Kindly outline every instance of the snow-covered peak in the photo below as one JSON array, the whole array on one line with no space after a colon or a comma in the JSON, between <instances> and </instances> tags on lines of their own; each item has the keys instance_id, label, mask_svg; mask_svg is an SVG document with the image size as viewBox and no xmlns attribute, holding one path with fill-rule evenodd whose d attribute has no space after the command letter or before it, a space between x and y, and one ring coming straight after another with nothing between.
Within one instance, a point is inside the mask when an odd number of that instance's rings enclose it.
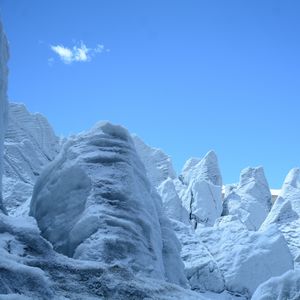
<instances>
[{"instance_id":1,"label":"snow-covered peak","mask_svg":"<svg viewBox=\"0 0 300 300\"><path fill-rule=\"evenodd\" d=\"M147 175L150 181L154 187L157 187L163 182L169 178L174 179L176 178L176 174L173 168L172 162L170 157L164 153L161 149L153 148L147 145L136 135L132 135L136 150L146 169Z\"/></svg>"},{"instance_id":2,"label":"snow-covered peak","mask_svg":"<svg viewBox=\"0 0 300 300\"><path fill-rule=\"evenodd\" d=\"M268 210L271 206L271 194L269 186L266 178L263 167L259 166L260 167L248 167L241 171L240 180L239 184L237 188L241 193L244 192L248 195L250 195L259 201L265 204Z\"/></svg>"},{"instance_id":3,"label":"snow-covered peak","mask_svg":"<svg viewBox=\"0 0 300 300\"><path fill-rule=\"evenodd\" d=\"M214 224L215 220L221 215L222 209L222 178L218 163L217 157L214 151L209 151L202 160L195 158L189 159L186 163L176 185L177 190L180 197L185 208L189 213L190 220L196 229L198 223L210 226Z\"/></svg>"},{"instance_id":4,"label":"snow-covered peak","mask_svg":"<svg viewBox=\"0 0 300 300\"><path fill-rule=\"evenodd\" d=\"M284 206L285 203L290 203L290 207L300 216L300 169L298 168L294 168L290 170L285 179L281 190L276 201L275 201L274 205L272 209L273 213L277 210Z\"/></svg>"},{"instance_id":5,"label":"snow-covered peak","mask_svg":"<svg viewBox=\"0 0 300 300\"><path fill-rule=\"evenodd\" d=\"M240 187L251 183L254 182L257 184L260 184L268 188L268 184L266 179L265 177L264 170L262 166L257 166L259 167L248 167L242 170L240 176L240 184L239 182Z\"/></svg>"},{"instance_id":6,"label":"snow-covered peak","mask_svg":"<svg viewBox=\"0 0 300 300\"><path fill-rule=\"evenodd\" d=\"M185 184L189 184L193 180L197 179L198 181L202 180L218 186L222 186L222 178L219 166L217 157L214 151L210 150L201 160L194 158L190 159L185 163L181 177Z\"/></svg>"},{"instance_id":7,"label":"snow-covered peak","mask_svg":"<svg viewBox=\"0 0 300 300\"><path fill-rule=\"evenodd\" d=\"M265 219L272 206L272 198L268 183L265 177L264 171L262 167L248 167L241 171L239 184L233 185L229 188L227 190L223 205L223 215L235 215L251 230L257 230Z\"/></svg>"},{"instance_id":8,"label":"snow-covered peak","mask_svg":"<svg viewBox=\"0 0 300 300\"><path fill-rule=\"evenodd\" d=\"M282 193L286 193L286 189L294 188L296 189L300 189L300 168L294 168L290 170L284 181L282 188ZM283 195L281 194L280 194L281 196Z\"/></svg>"}]
</instances>

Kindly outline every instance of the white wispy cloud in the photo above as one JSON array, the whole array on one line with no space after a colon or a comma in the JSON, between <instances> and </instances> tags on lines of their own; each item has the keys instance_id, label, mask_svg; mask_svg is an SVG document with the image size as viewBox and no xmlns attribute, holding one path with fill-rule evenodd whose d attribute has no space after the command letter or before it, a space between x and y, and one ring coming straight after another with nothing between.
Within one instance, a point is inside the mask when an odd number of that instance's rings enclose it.
<instances>
[{"instance_id":1,"label":"white wispy cloud","mask_svg":"<svg viewBox=\"0 0 300 300\"><path fill-rule=\"evenodd\" d=\"M94 48L88 48L82 41L79 46L76 46L76 45L71 48L66 47L60 44L61 45L52 45L50 46L51 50L57 54L61 60L63 62L66 64L70 64L74 62L86 62L91 61L93 57L97 54L105 52L110 52L110 50L104 47L106 46L99 44Z\"/></svg>"}]
</instances>

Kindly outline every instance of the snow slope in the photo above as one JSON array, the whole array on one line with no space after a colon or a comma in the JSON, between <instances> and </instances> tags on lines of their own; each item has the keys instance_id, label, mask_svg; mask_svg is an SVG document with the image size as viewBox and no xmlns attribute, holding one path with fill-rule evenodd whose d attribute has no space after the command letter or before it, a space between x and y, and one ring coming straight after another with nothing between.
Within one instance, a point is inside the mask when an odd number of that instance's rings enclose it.
<instances>
[{"instance_id":1,"label":"snow slope","mask_svg":"<svg viewBox=\"0 0 300 300\"><path fill-rule=\"evenodd\" d=\"M112 265L123 265L140 274L186 286L186 279L183 272L183 264L180 258L180 245L165 214L163 213L161 199L146 177L146 172L135 150L131 137L124 128L106 123L100 123L90 131L73 138L66 143L58 157L49 165L39 178L35 187L30 210L30 214L36 218L39 227L43 236L53 244L55 250L68 256L83 260L96 261Z\"/></svg>"},{"instance_id":2,"label":"snow slope","mask_svg":"<svg viewBox=\"0 0 300 300\"><path fill-rule=\"evenodd\" d=\"M40 114L33 114L29 112L23 104L9 103L8 125L5 137L4 151L5 155L4 166L3 190L4 196L4 204L9 213L15 213L19 206L23 204L32 195L33 187L37 178L45 166L57 155L59 147L59 140L45 117Z\"/></svg>"},{"instance_id":3,"label":"snow slope","mask_svg":"<svg viewBox=\"0 0 300 300\"><path fill-rule=\"evenodd\" d=\"M0 209L3 209L2 198L2 184L3 162L3 146L7 120L7 84L8 70L7 66L8 56L8 46L6 37L4 33L1 21L0 22Z\"/></svg>"},{"instance_id":4,"label":"snow slope","mask_svg":"<svg viewBox=\"0 0 300 300\"><path fill-rule=\"evenodd\" d=\"M238 185L232 187L226 194L223 205L223 215L235 215L246 225L249 230L257 230L265 219L272 206L272 196L262 167L255 168L247 168L242 171L240 177L240 181Z\"/></svg>"}]
</instances>

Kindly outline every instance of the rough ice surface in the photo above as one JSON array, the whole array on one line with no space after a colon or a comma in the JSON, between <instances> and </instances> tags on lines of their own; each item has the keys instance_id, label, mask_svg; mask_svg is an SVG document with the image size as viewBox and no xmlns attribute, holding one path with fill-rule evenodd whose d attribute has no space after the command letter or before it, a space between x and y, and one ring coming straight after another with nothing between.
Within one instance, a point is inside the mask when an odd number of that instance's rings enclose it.
<instances>
[{"instance_id":1,"label":"rough ice surface","mask_svg":"<svg viewBox=\"0 0 300 300\"><path fill-rule=\"evenodd\" d=\"M175 230L176 234L180 241L182 246L181 256L183 261L185 265L185 273L190 285L192 289L202 292L209 291L220 293L225 290L225 284L223 276L215 260L206 247L201 242L199 238L191 227L184 224L176 221L172 221L173 227Z\"/></svg>"},{"instance_id":2,"label":"rough ice surface","mask_svg":"<svg viewBox=\"0 0 300 300\"><path fill-rule=\"evenodd\" d=\"M4 204L9 213L15 213L19 206L31 197L34 185L44 166L54 159L58 152L59 146L59 140L45 117L40 114L33 114L29 112L23 104L10 103L8 113L8 125L5 137L4 152L5 156L4 163L4 173L3 184Z\"/></svg>"},{"instance_id":3,"label":"rough ice surface","mask_svg":"<svg viewBox=\"0 0 300 300\"><path fill-rule=\"evenodd\" d=\"M163 182L169 178L174 179L176 178L176 174L173 168L171 158L167 155L161 150L156 148L153 148L147 145L137 136L133 135L133 139L136 150L138 154L146 169L147 175L148 178L154 187L157 187Z\"/></svg>"},{"instance_id":4,"label":"rough ice surface","mask_svg":"<svg viewBox=\"0 0 300 300\"><path fill-rule=\"evenodd\" d=\"M300 169L295 168L290 171L285 180L280 193L271 210L263 224L262 223L261 229L265 229L272 224L276 224L281 232L282 232L286 240L297 265L300 265L300 218L299 220L300 212Z\"/></svg>"},{"instance_id":5,"label":"rough ice surface","mask_svg":"<svg viewBox=\"0 0 300 300\"><path fill-rule=\"evenodd\" d=\"M213 151L209 151L202 160L192 159L186 163L180 176L181 187L178 180L176 186L183 205L189 213L189 217L195 228L198 224L212 226L217 218L222 214L222 179L218 164L218 161L216 155Z\"/></svg>"},{"instance_id":6,"label":"rough ice surface","mask_svg":"<svg viewBox=\"0 0 300 300\"><path fill-rule=\"evenodd\" d=\"M135 272L158 279L166 280L183 286L187 285L183 270L183 264L180 258L180 245L167 218L163 213L161 199L146 177L145 169L136 152L131 138L124 128L107 123L103 123L94 127L91 131L82 134L72 139L66 144L57 158L46 169L39 178L35 187L31 205L30 214L35 217L43 236L53 244L55 250L66 255L79 259L97 261L113 265L117 264L126 265Z\"/></svg>"},{"instance_id":7,"label":"rough ice surface","mask_svg":"<svg viewBox=\"0 0 300 300\"><path fill-rule=\"evenodd\" d=\"M0 276L0 299L30 299L77 300L86 299L90 300L103 299L113 299L117 300L132 299L166 300L179 299L203 300L208 298L164 281L144 277L140 274L135 274L128 269L117 264L110 265L69 258L54 251L49 242L42 238L33 218L29 218L6 216L0 213L0 265L1 269Z\"/></svg>"},{"instance_id":8,"label":"rough ice surface","mask_svg":"<svg viewBox=\"0 0 300 300\"><path fill-rule=\"evenodd\" d=\"M240 177L240 181L238 185L227 188L226 195L223 205L223 215L235 215L246 225L249 230L257 230L265 219L272 206L272 196L262 167L255 168L247 168L242 171Z\"/></svg>"},{"instance_id":9,"label":"rough ice surface","mask_svg":"<svg viewBox=\"0 0 300 300\"><path fill-rule=\"evenodd\" d=\"M205 227L199 228L196 232L202 242L207 248L217 263L225 279L226 290L250 297L258 286L265 281L274 276L278 276L293 268L293 259L285 240L281 233L277 230L276 226L272 226L266 230L261 232L249 231L247 227L235 216L226 216L218 220L214 227Z\"/></svg>"},{"instance_id":10,"label":"rough ice surface","mask_svg":"<svg viewBox=\"0 0 300 300\"><path fill-rule=\"evenodd\" d=\"M251 300L296 300L300 299L300 270L292 270L287 272L281 276L272 278L260 285L255 292Z\"/></svg>"},{"instance_id":11,"label":"rough ice surface","mask_svg":"<svg viewBox=\"0 0 300 300\"><path fill-rule=\"evenodd\" d=\"M2 185L3 163L3 151L4 137L6 128L7 120L7 84L8 72L7 63L9 54L8 53L8 45L7 40L0 20L0 209L3 209L2 198Z\"/></svg>"},{"instance_id":12,"label":"rough ice surface","mask_svg":"<svg viewBox=\"0 0 300 300\"><path fill-rule=\"evenodd\" d=\"M31 262L40 258L46 253L50 255L43 258L51 259L51 246L39 236L39 231L32 225L34 220L29 221L22 218L19 219L6 216L2 214L0 216L0 253L1 257L0 262L0 266L1 270L0 275L0 295L5 294L17 294L25 295L33 299L49 299L54 295L51 291L49 281L45 273L40 269L31 264ZM43 263L41 259L41 264Z\"/></svg>"}]
</instances>

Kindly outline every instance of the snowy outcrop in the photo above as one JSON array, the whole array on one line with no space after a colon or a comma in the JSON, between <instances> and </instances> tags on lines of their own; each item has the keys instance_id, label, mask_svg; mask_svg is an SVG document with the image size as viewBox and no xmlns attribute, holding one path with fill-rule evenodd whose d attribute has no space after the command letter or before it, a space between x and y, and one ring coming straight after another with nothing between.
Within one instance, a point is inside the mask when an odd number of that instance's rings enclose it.
<instances>
[{"instance_id":1,"label":"snowy outcrop","mask_svg":"<svg viewBox=\"0 0 300 300\"><path fill-rule=\"evenodd\" d=\"M210 291L220 293L225 290L225 284L223 276L216 262L213 257L209 252L207 248L200 242L199 238L191 227L179 222L172 220L173 227L181 243L182 247L181 256L185 266L185 273L190 285L192 289L202 292Z\"/></svg>"},{"instance_id":2,"label":"snowy outcrop","mask_svg":"<svg viewBox=\"0 0 300 300\"><path fill-rule=\"evenodd\" d=\"M242 171L240 177L240 181L238 185L227 188L225 194L226 194L223 205L223 215L232 215L236 216L246 225L249 230L257 230L264 221L272 206L272 196L262 167L255 168L247 168Z\"/></svg>"},{"instance_id":3,"label":"snowy outcrop","mask_svg":"<svg viewBox=\"0 0 300 300\"><path fill-rule=\"evenodd\" d=\"M245 225L235 216L226 216L218 220L214 227L199 228L196 232L202 243L206 246L218 265L224 277L226 289L235 293L239 293L248 297L251 296L260 284L272 277L281 275L287 271L293 268L293 259L282 234L277 230L276 226L272 226L264 231L249 231Z\"/></svg>"},{"instance_id":4,"label":"snowy outcrop","mask_svg":"<svg viewBox=\"0 0 300 300\"><path fill-rule=\"evenodd\" d=\"M296 263L299 264L300 262L300 218L299 220L300 212L300 169L295 168L290 171L285 180L280 193L271 210L263 224L262 223L261 229L264 229L268 227L272 224L276 224L284 236L292 253Z\"/></svg>"},{"instance_id":5,"label":"snowy outcrop","mask_svg":"<svg viewBox=\"0 0 300 300\"><path fill-rule=\"evenodd\" d=\"M59 147L59 140L45 117L40 114L33 114L29 112L23 104L9 103L8 125L5 139L4 152L5 152L3 185L4 199L5 206L10 213L14 213L18 207L31 197L34 184L42 169L57 155Z\"/></svg>"},{"instance_id":6,"label":"snowy outcrop","mask_svg":"<svg viewBox=\"0 0 300 300\"><path fill-rule=\"evenodd\" d=\"M140 158L146 169L147 176L153 186L157 188L162 182L169 178L174 179L176 178L176 174L173 168L171 158L167 155L161 150L156 148L153 148L147 145L138 137L138 136L134 135L132 136L136 150Z\"/></svg>"},{"instance_id":7,"label":"snowy outcrop","mask_svg":"<svg viewBox=\"0 0 300 300\"><path fill-rule=\"evenodd\" d=\"M2 185L3 163L3 151L4 137L6 128L7 120L7 88L8 70L7 66L8 56L8 45L6 37L3 30L1 20L0 22L0 209L3 209L2 194Z\"/></svg>"},{"instance_id":8,"label":"snowy outcrop","mask_svg":"<svg viewBox=\"0 0 300 300\"><path fill-rule=\"evenodd\" d=\"M195 228L196 228L198 224L209 226L213 225L215 221L222 214L222 179L218 164L218 161L216 155L213 151L209 151L202 160L199 160L194 158L189 160L185 165L182 173L176 183L176 189L184 207L189 213L189 217Z\"/></svg>"},{"instance_id":9,"label":"snowy outcrop","mask_svg":"<svg viewBox=\"0 0 300 300\"><path fill-rule=\"evenodd\" d=\"M287 272L281 276L272 278L267 281L259 286L253 295L252 300L285 300L283 299L292 300L296 300L300 299L300 270L295 270Z\"/></svg>"},{"instance_id":10,"label":"snowy outcrop","mask_svg":"<svg viewBox=\"0 0 300 300\"><path fill-rule=\"evenodd\" d=\"M161 199L146 177L146 171L136 152L131 138L124 128L106 123L96 125L91 131L73 138L66 143L58 157L50 164L39 178L35 186L31 205L30 214L36 218L39 227L43 236L52 243L57 251L74 258L104 263L112 265L116 264L125 266L137 273L186 286L186 279L183 272L183 264L180 258L180 245L172 229L171 225L163 212Z\"/></svg>"}]
</instances>

